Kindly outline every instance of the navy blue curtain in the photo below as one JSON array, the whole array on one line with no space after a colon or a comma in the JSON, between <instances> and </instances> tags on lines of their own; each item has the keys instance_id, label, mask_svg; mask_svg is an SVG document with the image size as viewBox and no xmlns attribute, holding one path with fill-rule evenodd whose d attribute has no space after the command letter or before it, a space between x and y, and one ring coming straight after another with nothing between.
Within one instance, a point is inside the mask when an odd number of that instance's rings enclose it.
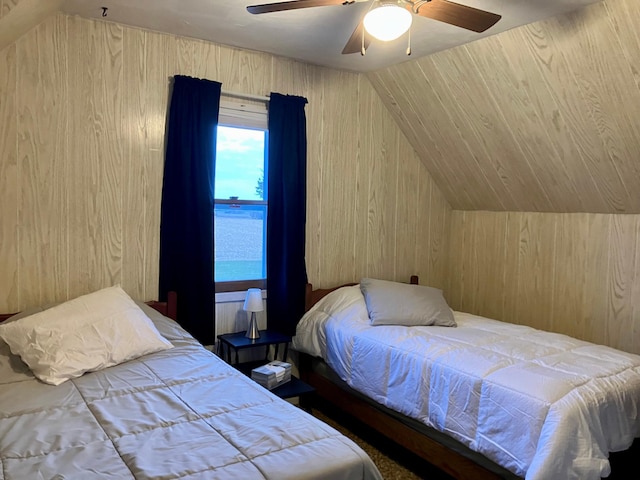
<instances>
[{"instance_id":1,"label":"navy blue curtain","mask_svg":"<svg viewBox=\"0 0 640 480\"><path fill-rule=\"evenodd\" d=\"M306 154L307 150L305 106L307 102L306 98L271 93L268 110L268 129L269 135L268 158L268 179L267 192L268 204L267 227L267 283L268 293L267 310L268 328L289 335L293 335L298 321L304 313L304 298L307 279L305 260L306 186Z\"/></svg>"},{"instance_id":2,"label":"navy blue curtain","mask_svg":"<svg viewBox=\"0 0 640 480\"><path fill-rule=\"evenodd\" d=\"M178 295L178 322L204 345L214 344L215 333L214 304L214 231L213 224L216 129L218 119L221 83L183 76L175 76L170 103L161 209L159 299L166 300L168 291L176 291Z\"/></svg>"}]
</instances>

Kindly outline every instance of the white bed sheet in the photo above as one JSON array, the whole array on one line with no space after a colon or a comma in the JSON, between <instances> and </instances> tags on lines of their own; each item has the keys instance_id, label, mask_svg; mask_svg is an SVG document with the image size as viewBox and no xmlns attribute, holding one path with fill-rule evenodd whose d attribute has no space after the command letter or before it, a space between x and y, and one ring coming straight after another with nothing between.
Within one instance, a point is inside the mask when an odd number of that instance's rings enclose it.
<instances>
[{"instance_id":1,"label":"white bed sheet","mask_svg":"<svg viewBox=\"0 0 640 480\"><path fill-rule=\"evenodd\" d=\"M435 327L370 326L363 297L357 285L338 290L318 303L300 322L293 344L295 349L324 359L349 386L386 406L447 434L527 480L572 479L595 480L610 475L608 453L627 449L640 434L640 356L560 335L454 311L457 328Z\"/></svg>"},{"instance_id":2,"label":"white bed sheet","mask_svg":"<svg viewBox=\"0 0 640 480\"><path fill-rule=\"evenodd\" d=\"M174 322L143 305L160 333L176 347L70 380L58 386L47 385L34 378L29 369L0 341L0 479L58 478L74 479L101 478L126 479L299 479L381 480L381 475L367 454L348 438L295 406L277 397L206 350Z\"/></svg>"}]
</instances>

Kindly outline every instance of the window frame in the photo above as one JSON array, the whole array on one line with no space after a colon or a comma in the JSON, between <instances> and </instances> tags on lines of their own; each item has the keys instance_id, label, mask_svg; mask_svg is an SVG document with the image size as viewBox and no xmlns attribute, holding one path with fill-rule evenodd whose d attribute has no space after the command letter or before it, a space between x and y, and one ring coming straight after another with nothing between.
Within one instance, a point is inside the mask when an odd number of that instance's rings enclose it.
<instances>
[{"instance_id":1,"label":"window frame","mask_svg":"<svg viewBox=\"0 0 640 480\"><path fill-rule=\"evenodd\" d=\"M247 129L260 130L265 132L265 164L263 181L264 189L263 194L266 199L268 191L267 180L267 162L268 137L267 114L267 105L263 102L244 102L223 100L220 104L218 126L226 126ZM262 279L231 281L214 281L215 293L244 291L250 288L259 288L263 290L267 290L267 278ZM268 200L219 199L214 198L214 210L216 205L265 205L268 216ZM266 263L266 238L264 248L264 258ZM266 216L265 218L265 229L266 227Z\"/></svg>"}]
</instances>

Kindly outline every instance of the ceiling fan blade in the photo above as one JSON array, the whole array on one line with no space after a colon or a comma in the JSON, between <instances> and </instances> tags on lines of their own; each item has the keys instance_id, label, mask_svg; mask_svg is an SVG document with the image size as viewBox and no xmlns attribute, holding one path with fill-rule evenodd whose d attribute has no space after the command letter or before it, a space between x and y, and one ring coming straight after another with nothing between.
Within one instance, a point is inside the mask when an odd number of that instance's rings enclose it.
<instances>
[{"instance_id":1,"label":"ceiling fan blade","mask_svg":"<svg viewBox=\"0 0 640 480\"><path fill-rule=\"evenodd\" d=\"M354 0L295 0L291 1L281 2L267 4L247 6L248 13L257 14L268 13L273 12L290 10L314 7L339 5L352 3Z\"/></svg>"},{"instance_id":2,"label":"ceiling fan blade","mask_svg":"<svg viewBox=\"0 0 640 480\"><path fill-rule=\"evenodd\" d=\"M409 5L406 8L421 16L453 25L479 33L483 32L492 26L501 19L501 15L496 14L444 0L431 0L425 3L418 4L417 8ZM413 10L414 7L417 11Z\"/></svg>"},{"instance_id":3,"label":"ceiling fan blade","mask_svg":"<svg viewBox=\"0 0 640 480\"><path fill-rule=\"evenodd\" d=\"M362 49L362 37L364 30L364 26L363 21L360 21L349 39L342 52L344 54L361 53ZM365 35L364 47L366 51L370 43L370 39L368 35Z\"/></svg>"}]
</instances>

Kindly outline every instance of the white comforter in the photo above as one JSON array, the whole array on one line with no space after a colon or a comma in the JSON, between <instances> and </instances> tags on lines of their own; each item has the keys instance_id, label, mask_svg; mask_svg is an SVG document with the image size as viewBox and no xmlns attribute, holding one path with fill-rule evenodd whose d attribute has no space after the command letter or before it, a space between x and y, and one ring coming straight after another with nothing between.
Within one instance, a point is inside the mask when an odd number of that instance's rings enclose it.
<instances>
[{"instance_id":1,"label":"white comforter","mask_svg":"<svg viewBox=\"0 0 640 480\"><path fill-rule=\"evenodd\" d=\"M358 286L342 288L329 295L308 312L300 323L293 344L297 350L321 357L353 388L382 404L448 434L518 475L530 480L593 480L610 475L608 453L627 449L640 434L640 356L555 334L454 311L458 328L436 327L370 326L365 304Z\"/></svg>"},{"instance_id":2,"label":"white comforter","mask_svg":"<svg viewBox=\"0 0 640 480\"><path fill-rule=\"evenodd\" d=\"M295 406L280 399L206 350L174 322L143 305L159 330L176 347L73 379L58 386L47 385L35 379L26 365L10 353L7 345L0 341L0 479L178 479L306 479L379 480L381 476L370 458L352 441Z\"/></svg>"}]
</instances>

